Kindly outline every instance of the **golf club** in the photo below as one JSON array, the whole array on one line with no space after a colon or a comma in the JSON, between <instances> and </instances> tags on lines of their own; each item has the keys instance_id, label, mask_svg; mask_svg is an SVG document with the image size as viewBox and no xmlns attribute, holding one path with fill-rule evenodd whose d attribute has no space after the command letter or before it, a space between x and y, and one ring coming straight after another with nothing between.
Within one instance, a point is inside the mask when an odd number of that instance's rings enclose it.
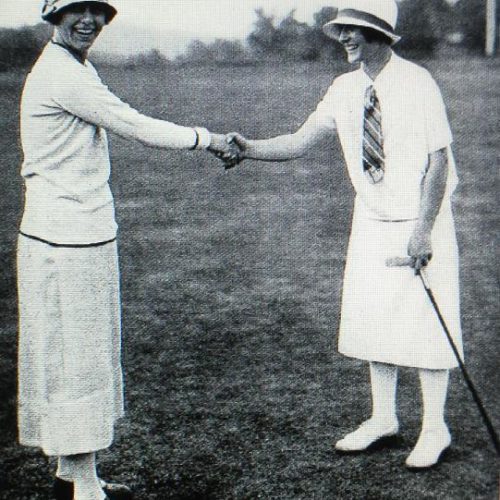
<instances>
[{"instance_id":1,"label":"golf club","mask_svg":"<svg viewBox=\"0 0 500 500\"><path fill-rule=\"evenodd\" d=\"M445 322L430 286L424 269L420 269L418 273L425 290L431 302L457 360L465 381L480 412L498 456L500 456L500 441L487 412L471 379L466 369L462 359ZM410 257L394 257L386 260L387 267L411 267L413 259Z\"/></svg>"}]
</instances>

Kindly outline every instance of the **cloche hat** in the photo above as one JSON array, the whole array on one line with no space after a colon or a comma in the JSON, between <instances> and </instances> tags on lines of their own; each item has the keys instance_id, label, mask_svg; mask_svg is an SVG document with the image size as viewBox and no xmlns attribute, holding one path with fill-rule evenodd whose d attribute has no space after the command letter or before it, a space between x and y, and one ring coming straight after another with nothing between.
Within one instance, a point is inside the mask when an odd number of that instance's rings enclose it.
<instances>
[{"instance_id":1,"label":"cloche hat","mask_svg":"<svg viewBox=\"0 0 500 500\"><path fill-rule=\"evenodd\" d=\"M341 25L351 25L371 28L383 33L391 39L393 44L399 41L401 37L396 34L395 30L398 14L398 8L395 0L346 0L339 6L336 18L324 25L323 28L324 33L331 38L338 39Z\"/></svg>"},{"instance_id":2,"label":"cloche hat","mask_svg":"<svg viewBox=\"0 0 500 500\"><path fill-rule=\"evenodd\" d=\"M106 23L108 24L114 18L117 13L116 8L111 5L108 0L44 0L41 17L46 21L51 22L55 19L56 15L71 5L74 4L86 3L97 4L102 8L106 15Z\"/></svg>"}]
</instances>

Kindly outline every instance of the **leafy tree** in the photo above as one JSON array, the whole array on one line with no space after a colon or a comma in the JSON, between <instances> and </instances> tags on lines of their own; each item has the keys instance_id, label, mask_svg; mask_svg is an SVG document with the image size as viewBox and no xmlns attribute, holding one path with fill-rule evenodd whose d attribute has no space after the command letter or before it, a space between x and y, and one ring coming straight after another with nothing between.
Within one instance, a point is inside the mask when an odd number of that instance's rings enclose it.
<instances>
[{"instance_id":1,"label":"leafy tree","mask_svg":"<svg viewBox=\"0 0 500 500\"><path fill-rule=\"evenodd\" d=\"M256 10L257 19L254 25L254 29L247 39L250 49L259 57L263 56L285 60L314 60L335 53L334 44L322 31L322 26L334 17L336 9L325 7L315 16L315 22L313 26L295 20L295 10L293 10L277 25L273 16L267 16L262 9Z\"/></svg>"},{"instance_id":2,"label":"leafy tree","mask_svg":"<svg viewBox=\"0 0 500 500\"><path fill-rule=\"evenodd\" d=\"M246 51L241 41L237 40L228 40L218 39L209 45L213 60L218 63L239 63L244 62L247 58Z\"/></svg>"},{"instance_id":3,"label":"leafy tree","mask_svg":"<svg viewBox=\"0 0 500 500\"><path fill-rule=\"evenodd\" d=\"M336 17L338 8L332 7L323 7L317 12L313 16L314 21L311 34L310 35L313 44L320 54L320 58L325 59L339 58L342 54L343 50L339 44L324 34L323 30L323 26Z\"/></svg>"},{"instance_id":4,"label":"leafy tree","mask_svg":"<svg viewBox=\"0 0 500 500\"><path fill-rule=\"evenodd\" d=\"M180 62L187 61L197 63L209 62L213 62L212 54L210 49L208 45L198 39L196 39L190 42L184 55L179 58Z\"/></svg>"},{"instance_id":5,"label":"leafy tree","mask_svg":"<svg viewBox=\"0 0 500 500\"><path fill-rule=\"evenodd\" d=\"M463 34L463 45L470 50L476 52L483 51L485 43L486 29L486 0L459 0L454 7L457 19L457 30ZM496 20L497 26L500 22L500 9L497 9L497 18Z\"/></svg>"},{"instance_id":6,"label":"leafy tree","mask_svg":"<svg viewBox=\"0 0 500 500\"><path fill-rule=\"evenodd\" d=\"M402 0L399 6L399 20L397 30L403 39L398 43L397 48L404 52L408 52L417 53L423 55L431 55L444 38L445 34L451 30L450 19L451 19L450 6L445 0Z\"/></svg>"},{"instance_id":7,"label":"leafy tree","mask_svg":"<svg viewBox=\"0 0 500 500\"><path fill-rule=\"evenodd\" d=\"M313 15L314 23L313 27L321 30L324 25L335 18L337 14L338 9L334 7L323 7L318 12Z\"/></svg>"},{"instance_id":8,"label":"leafy tree","mask_svg":"<svg viewBox=\"0 0 500 500\"><path fill-rule=\"evenodd\" d=\"M319 56L319 50L314 46L311 34L312 28L305 23L298 22L295 18L295 10L292 10L279 24L277 28L275 38L276 50L285 60L316 60Z\"/></svg>"},{"instance_id":9,"label":"leafy tree","mask_svg":"<svg viewBox=\"0 0 500 500\"><path fill-rule=\"evenodd\" d=\"M276 52L276 44L277 30L274 24L274 16L266 16L263 9L260 8L256 10L257 19L254 24L254 29L250 35L249 35L247 40L250 47L254 52L260 55L269 54Z\"/></svg>"}]
</instances>

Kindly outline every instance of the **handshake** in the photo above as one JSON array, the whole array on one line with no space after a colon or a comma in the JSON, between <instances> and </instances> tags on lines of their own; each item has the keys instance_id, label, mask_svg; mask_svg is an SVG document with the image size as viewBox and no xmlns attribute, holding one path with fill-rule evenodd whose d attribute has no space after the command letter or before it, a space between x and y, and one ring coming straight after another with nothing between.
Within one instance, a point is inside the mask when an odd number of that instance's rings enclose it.
<instances>
[{"instance_id":1,"label":"handshake","mask_svg":"<svg viewBox=\"0 0 500 500\"><path fill-rule=\"evenodd\" d=\"M210 152L222 161L226 170L231 169L243 161L246 157L245 153L246 153L248 146L248 141L238 133L230 133L225 135L221 134L211 134L211 142L207 150Z\"/></svg>"}]
</instances>

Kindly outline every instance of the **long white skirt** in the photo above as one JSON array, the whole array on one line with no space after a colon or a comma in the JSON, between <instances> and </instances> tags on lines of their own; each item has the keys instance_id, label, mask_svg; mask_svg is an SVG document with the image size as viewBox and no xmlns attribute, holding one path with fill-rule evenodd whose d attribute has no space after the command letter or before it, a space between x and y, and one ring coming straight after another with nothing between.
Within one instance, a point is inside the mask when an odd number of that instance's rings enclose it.
<instances>
[{"instance_id":1,"label":"long white skirt","mask_svg":"<svg viewBox=\"0 0 500 500\"><path fill-rule=\"evenodd\" d=\"M407 246L416 221L388 222L369 218L359 203L354 213L344 278L339 337L339 352L347 356L369 361L375 361L397 365L433 369L448 369L458 365L438 318L419 278L410 267L386 267L386 258L407 256ZM460 319L459 295L458 251L450 201L445 200L435 223L432 235L433 257L426 269L430 285L445 321L462 356L463 352Z\"/></svg>"},{"instance_id":2,"label":"long white skirt","mask_svg":"<svg viewBox=\"0 0 500 500\"><path fill-rule=\"evenodd\" d=\"M118 260L116 243L87 248L70 248L56 247L21 236L18 241L19 348L18 424L20 444L42 448L47 455L68 455L91 452L106 448L112 443L115 421L123 415L123 398L120 347L121 340Z\"/></svg>"}]
</instances>

